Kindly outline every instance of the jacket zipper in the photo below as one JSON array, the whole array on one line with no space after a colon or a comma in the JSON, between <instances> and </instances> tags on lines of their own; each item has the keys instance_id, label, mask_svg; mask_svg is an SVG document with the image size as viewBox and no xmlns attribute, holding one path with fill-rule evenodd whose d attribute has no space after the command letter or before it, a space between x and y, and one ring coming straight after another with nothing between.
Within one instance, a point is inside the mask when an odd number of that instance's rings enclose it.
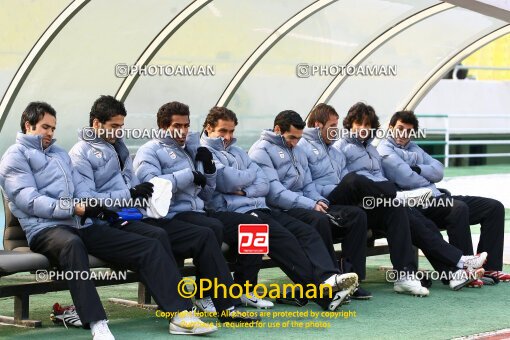
<instances>
[{"instance_id":1,"label":"jacket zipper","mask_svg":"<svg viewBox=\"0 0 510 340\"><path fill-rule=\"evenodd\" d=\"M179 150L184 154L190 165L190 167L192 170L192 171L196 170L194 165L191 159L191 158L185 150L181 149ZM193 210L196 210L196 203L194 199L191 200L192 204ZM197 196L200 189L196 188L195 191L195 196Z\"/></svg>"},{"instance_id":2,"label":"jacket zipper","mask_svg":"<svg viewBox=\"0 0 510 340\"><path fill-rule=\"evenodd\" d=\"M364 146L361 142L357 141L360 145L361 144L360 146L365 149L366 152L370 160L371 166L370 164L371 169L370 167L370 172L372 173L374 169L373 163L373 159L369 152L368 153L367 147Z\"/></svg>"},{"instance_id":3,"label":"jacket zipper","mask_svg":"<svg viewBox=\"0 0 510 340\"><path fill-rule=\"evenodd\" d=\"M287 147L285 147L286 150L290 157L294 167L297 173L297 175L296 179L292 185L292 186L298 182L300 177L300 173L299 169L296 164L296 160L294 156L293 151L291 150Z\"/></svg>"},{"instance_id":4,"label":"jacket zipper","mask_svg":"<svg viewBox=\"0 0 510 340\"><path fill-rule=\"evenodd\" d=\"M61 170L64 176L65 182L66 182L67 196L70 196L70 191L69 187L68 178L59 160L55 157L53 157L49 155L46 155L50 158L56 161L56 162L58 166ZM80 228L80 225L76 216L74 214L72 217L77 227Z\"/></svg>"},{"instance_id":5,"label":"jacket zipper","mask_svg":"<svg viewBox=\"0 0 510 340\"><path fill-rule=\"evenodd\" d=\"M329 161L331 165L333 170L335 170L335 167L331 158L329 155L329 152L328 147L327 147L322 139L322 138L319 134L319 140L321 145L324 149L327 155ZM340 183L340 177L336 171L334 171L337 176L337 182Z\"/></svg>"},{"instance_id":6,"label":"jacket zipper","mask_svg":"<svg viewBox=\"0 0 510 340\"><path fill-rule=\"evenodd\" d=\"M115 157L118 163L120 171L121 171L121 175L125 183L126 184L130 187L131 186L129 182L128 184L124 176L124 170L121 166L121 164L119 158L120 156L115 149L110 143L105 143L107 144L109 148L113 149L114 153L115 153Z\"/></svg>"}]
</instances>

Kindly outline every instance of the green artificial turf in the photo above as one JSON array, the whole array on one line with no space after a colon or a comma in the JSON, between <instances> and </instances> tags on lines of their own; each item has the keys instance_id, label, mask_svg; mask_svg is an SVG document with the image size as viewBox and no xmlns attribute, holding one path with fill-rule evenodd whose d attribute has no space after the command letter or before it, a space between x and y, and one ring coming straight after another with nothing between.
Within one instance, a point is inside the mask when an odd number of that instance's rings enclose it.
<instances>
[{"instance_id":1,"label":"green artificial turf","mask_svg":"<svg viewBox=\"0 0 510 340\"><path fill-rule=\"evenodd\" d=\"M373 339L417 338L442 339L500 329L510 327L508 308L510 304L510 283L501 283L496 286L478 289L466 288L455 293L438 281L433 283L430 297L420 298L395 294L392 289L392 284L385 281L385 273L378 267L390 265L388 255L369 258L367 279L362 286L373 293L374 297L371 301L352 301L350 305L343 306L342 311L351 312L349 317L345 318L340 315L333 319L323 318L264 318L265 328L221 329L209 338L236 339L302 339L309 338L332 339L344 338ZM106 298L112 297L136 299L137 291L137 284L127 284L122 286L102 287L98 289L110 320L110 328L117 339L168 339L168 321L155 317L154 312L132 307L125 307L109 303ZM50 308L55 301L68 305L71 301L68 291L35 296L31 298L30 318L43 320L43 327L39 329L26 329L10 326L0 326L0 338L63 339L91 339L90 331L53 325L49 318ZM259 276L262 283L281 283L288 282L284 274L278 269L264 269ZM311 303L301 308L290 306L276 305L272 311L283 311L322 312L317 305ZM12 298L0 300L0 311L5 315L12 315ZM19 274L0 280L1 284L28 279L30 274ZM420 258L420 268L430 269L430 265L424 258ZM304 328L307 322L322 322L322 324L308 324L320 327ZM285 321L295 321L293 328L291 322L287 328L281 328ZM269 322L277 328L268 328ZM505 271L510 271L510 266L505 266Z\"/></svg>"}]
</instances>

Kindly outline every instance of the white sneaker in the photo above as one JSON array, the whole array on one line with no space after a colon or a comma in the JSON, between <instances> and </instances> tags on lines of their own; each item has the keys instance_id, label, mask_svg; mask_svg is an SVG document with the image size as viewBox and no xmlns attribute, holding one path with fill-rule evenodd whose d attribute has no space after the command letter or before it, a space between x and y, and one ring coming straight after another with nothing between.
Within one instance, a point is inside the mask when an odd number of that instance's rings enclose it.
<instances>
[{"instance_id":1,"label":"white sneaker","mask_svg":"<svg viewBox=\"0 0 510 340\"><path fill-rule=\"evenodd\" d=\"M402 202L406 202L409 206L414 207L422 205L426 205L428 201L432 195L432 190L429 188L419 188L414 190L400 191L396 193L396 198L402 201Z\"/></svg>"},{"instance_id":2,"label":"white sneaker","mask_svg":"<svg viewBox=\"0 0 510 340\"><path fill-rule=\"evenodd\" d=\"M472 282L479 279L483 277L485 271L482 267L477 269L459 269L453 273L452 277L450 280L449 285L452 290L456 291L461 289Z\"/></svg>"},{"instance_id":3,"label":"white sneaker","mask_svg":"<svg viewBox=\"0 0 510 340\"><path fill-rule=\"evenodd\" d=\"M249 294L249 296L245 295L244 293L240 298L241 301L244 306L262 309L270 309L274 307L274 306L273 302L266 300L261 299L256 297L255 295Z\"/></svg>"},{"instance_id":4,"label":"white sneaker","mask_svg":"<svg viewBox=\"0 0 510 340\"><path fill-rule=\"evenodd\" d=\"M411 295L423 297L429 295L429 290L421 285L420 279L419 281L411 277L406 278L408 279L399 280L394 283L394 291L398 293Z\"/></svg>"},{"instance_id":5,"label":"white sneaker","mask_svg":"<svg viewBox=\"0 0 510 340\"><path fill-rule=\"evenodd\" d=\"M327 279L323 284L332 286L332 291L335 292L341 291L346 289L350 290L350 295L354 291L358 284L358 277L356 273L346 273L344 274L336 274ZM324 288L324 292L328 292L328 289Z\"/></svg>"},{"instance_id":6,"label":"white sneaker","mask_svg":"<svg viewBox=\"0 0 510 340\"><path fill-rule=\"evenodd\" d=\"M473 269L481 268L486 261L487 256L487 252L482 252L482 253L472 256L462 256L461 258L461 262L462 260L464 264L464 268Z\"/></svg>"},{"instance_id":7,"label":"white sneaker","mask_svg":"<svg viewBox=\"0 0 510 340\"><path fill-rule=\"evenodd\" d=\"M210 323L206 323L201 320L195 316L195 308L191 311L182 311L180 312L170 320L169 329L170 334L187 335L203 335L212 333L217 331L217 327Z\"/></svg>"},{"instance_id":8,"label":"white sneaker","mask_svg":"<svg viewBox=\"0 0 510 340\"><path fill-rule=\"evenodd\" d=\"M75 309L74 308L72 309L65 309L62 314L57 314L54 312L50 314L50 319L55 323L63 323L66 329L68 328L67 325L69 325L80 328L82 327L82 323Z\"/></svg>"},{"instance_id":9,"label":"white sneaker","mask_svg":"<svg viewBox=\"0 0 510 340\"><path fill-rule=\"evenodd\" d=\"M202 299L196 299L195 301L195 305L200 311L210 313L216 313L216 309L213 302L211 296L207 296Z\"/></svg>"},{"instance_id":10,"label":"white sneaker","mask_svg":"<svg viewBox=\"0 0 510 340\"><path fill-rule=\"evenodd\" d=\"M93 340L115 340L115 339L108 326L106 320L99 320L101 321L92 322L90 326L91 326L91 330L93 338Z\"/></svg>"},{"instance_id":11,"label":"white sneaker","mask_svg":"<svg viewBox=\"0 0 510 340\"><path fill-rule=\"evenodd\" d=\"M333 311L335 311L341 306L349 303L349 297L352 293L354 290L354 288L351 292L351 289L347 289L336 292L328 307L328 310Z\"/></svg>"}]
</instances>

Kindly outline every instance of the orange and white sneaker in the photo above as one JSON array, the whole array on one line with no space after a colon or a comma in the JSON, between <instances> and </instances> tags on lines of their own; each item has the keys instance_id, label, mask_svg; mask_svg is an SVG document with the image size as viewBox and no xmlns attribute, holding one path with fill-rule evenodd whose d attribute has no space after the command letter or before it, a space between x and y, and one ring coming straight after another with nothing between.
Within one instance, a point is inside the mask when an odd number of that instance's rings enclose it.
<instances>
[{"instance_id":1,"label":"orange and white sneaker","mask_svg":"<svg viewBox=\"0 0 510 340\"><path fill-rule=\"evenodd\" d=\"M502 272L503 271L486 271L485 274L485 276L489 276L489 277L497 279L498 281L509 282L510 282L510 274Z\"/></svg>"}]
</instances>

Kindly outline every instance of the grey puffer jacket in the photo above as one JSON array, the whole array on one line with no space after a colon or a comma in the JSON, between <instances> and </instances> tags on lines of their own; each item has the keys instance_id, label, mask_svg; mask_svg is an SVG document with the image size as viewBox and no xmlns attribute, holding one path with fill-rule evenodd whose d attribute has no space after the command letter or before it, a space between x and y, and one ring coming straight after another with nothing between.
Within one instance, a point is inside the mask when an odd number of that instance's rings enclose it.
<instances>
[{"instance_id":1,"label":"grey puffer jacket","mask_svg":"<svg viewBox=\"0 0 510 340\"><path fill-rule=\"evenodd\" d=\"M299 145L290 149L281 135L276 135L272 130L264 130L261 135L260 139L250 148L249 153L250 158L258 164L264 172L269 180L270 186L267 202L272 207L286 210L297 208L313 209L318 201L322 201L329 204L328 200L319 194L312 179L306 155Z\"/></svg>"},{"instance_id":2,"label":"grey puffer jacket","mask_svg":"<svg viewBox=\"0 0 510 340\"><path fill-rule=\"evenodd\" d=\"M91 219L87 219L85 224L81 226L79 217L74 215L74 209L72 200L75 196L76 192L84 190L83 183L80 177L74 170L70 158L65 150L54 144L55 140L45 149L43 149L41 136L28 135L21 133L17 134L16 143L7 149L0 162L0 185L3 189L10 209L14 216L18 218L29 244L39 232L45 229L57 226L68 226L76 228L83 228L92 225Z\"/></svg>"},{"instance_id":3,"label":"grey puffer jacket","mask_svg":"<svg viewBox=\"0 0 510 340\"><path fill-rule=\"evenodd\" d=\"M207 183L204 189L194 184L194 180L193 171L196 171L197 165L194 160L197 152L197 148L200 146L198 133L189 133L186 140L185 147L181 147L173 138L169 137L154 139L148 142L138 149L134 162L135 173L141 183L149 181L154 177L158 177L166 179L172 182L173 186L173 194L170 205L169 212L166 218L170 219L174 217L177 213L189 211L204 212L204 200L208 200L212 198L216 183L216 172L212 174L205 174Z\"/></svg>"}]
</instances>

